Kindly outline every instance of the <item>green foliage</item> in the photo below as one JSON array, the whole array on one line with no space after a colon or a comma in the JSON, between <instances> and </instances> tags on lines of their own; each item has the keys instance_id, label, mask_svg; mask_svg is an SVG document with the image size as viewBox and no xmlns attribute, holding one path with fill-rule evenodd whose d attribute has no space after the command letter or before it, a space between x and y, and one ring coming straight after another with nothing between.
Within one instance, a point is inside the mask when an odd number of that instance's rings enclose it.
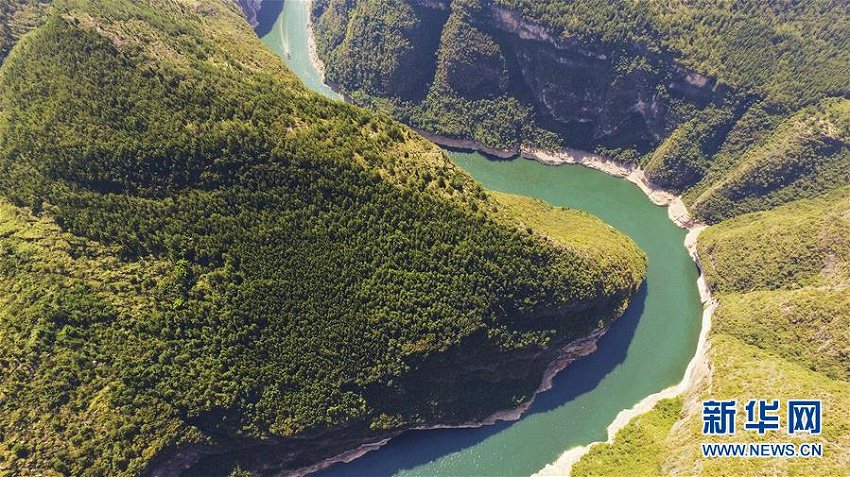
<instances>
[{"instance_id":1,"label":"green foliage","mask_svg":"<svg viewBox=\"0 0 850 477\"><path fill-rule=\"evenodd\" d=\"M645 273L646 263L645 258L633 255L634 244L629 241L622 241L617 230L585 212L561 208L552 208L542 201L526 197L495 192L490 193L504 208L504 213L519 220L519 227L536 234L554 239L560 243L578 245L594 253L588 257L589 263L599 264L609 274L610 284L606 284L606 293L613 293L626 284L637 281Z\"/></svg>"},{"instance_id":2,"label":"green foliage","mask_svg":"<svg viewBox=\"0 0 850 477\"><path fill-rule=\"evenodd\" d=\"M745 292L760 289L787 289L838 283L850 277L850 228L846 212L850 206L850 189L845 188L815 199L801 200L770 211L743 215L711 227L700 236L699 251L708 282L712 289L722 292Z\"/></svg>"},{"instance_id":3,"label":"green foliage","mask_svg":"<svg viewBox=\"0 0 850 477\"><path fill-rule=\"evenodd\" d=\"M700 236L699 251L706 276L720 303L713 316L704 374L683 396L684 407L679 415L670 417L668 404L662 402L646 414L634 420L616 435L614 444L594 447L575 467L579 475L616 475L626 465L645 465L646 474L723 475L815 474L844 475L850 451L850 314L850 190L846 187L814 199L799 200L767 212L746 214L710 227ZM723 437L703 436L700 402L706 399L736 399L739 404L757 396L769 396L782 402L804 396L822 400L825 411L823 434L804 439L824 443L823 459L710 459L699 454L700 442L723 442ZM766 442L776 437L746 432L735 439L740 442Z\"/></svg>"},{"instance_id":4,"label":"green foliage","mask_svg":"<svg viewBox=\"0 0 850 477\"><path fill-rule=\"evenodd\" d=\"M419 104L408 106L411 112L399 116L415 126L444 136L459 138L469 138L481 144L506 149L517 149L522 143L554 146L559 142L550 134L536 126L531 107L514 97L508 89L508 75L505 58L500 47L489 35L470 24L470 17L477 9L477 2L471 1L465 3L459 2L443 27L436 63L436 71L431 88L423 101Z\"/></svg>"},{"instance_id":5,"label":"green foliage","mask_svg":"<svg viewBox=\"0 0 850 477\"><path fill-rule=\"evenodd\" d=\"M668 189L679 191L697 182L705 173L709 166L710 159L719 147L732 119L732 114L726 109L710 107L699 112L691 119L675 129L649 157L645 165L646 176L654 183Z\"/></svg>"},{"instance_id":6,"label":"green foliage","mask_svg":"<svg viewBox=\"0 0 850 477\"><path fill-rule=\"evenodd\" d=\"M469 12L464 9L460 9L455 5L456 10L452 13L443 28L440 48L437 59L437 69L434 81L440 93L456 92L459 97L473 100L485 97L493 97L507 92L508 74L506 67L506 60L499 46L490 36L469 24Z\"/></svg>"},{"instance_id":7,"label":"green foliage","mask_svg":"<svg viewBox=\"0 0 850 477\"><path fill-rule=\"evenodd\" d=\"M835 379L850 380L848 338L850 311L847 289L850 278L850 190L846 187L815 199L800 200L767 212L743 215L711 227L700 237L699 250L708 282L714 291L723 293L714 328L717 332L734 336L748 344L771 350L784 358L801 364Z\"/></svg>"},{"instance_id":8,"label":"green foliage","mask_svg":"<svg viewBox=\"0 0 850 477\"><path fill-rule=\"evenodd\" d=\"M22 35L39 24L49 7L51 0L7 0L0 3L0 65L11 49Z\"/></svg>"},{"instance_id":9,"label":"green foliage","mask_svg":"<svg viewBox=\"0 0 850 477\"><path fill-rule=\"evenodd\" d=\"M779 356L772 351L749 345L724 333L713 333L707 357L711 364L706 373L683 397L684 406L676 419L675 401L662 401L649 413L630 422L617 436L614 444L594 447L574 468L581 471L580 475L619 475L626 466L633 464L643 465L647 472L634 475L691 475L710 476L749 475L846 475L846 460L850 455L850 385L846 381L832 379ZM742 404L755 396L766 396L780 400L782 413L786 412L784 401L805 396L822 400L824 412L823 434L815 436L795 436L793 442L818 442L823 445L824 457L815 459L796 458L786 459L722 459L702 457L699 445L704 442L729 443L729 436L705 436L702 432L702 401L712 399L737 399L739 416L744 412ZM777 433L740 432L741 421L734 442L776 442ZM635 437L649 437L639 443Z\"/></svg>"},{"instance_id":10,"label":"green foliage","mask_svg":"<svg viewBox=\"0 0 850 477\"><path fill-rule=\"evenodd\" d=\"M129 338L133 322L153 307L154 289L169 268L166 262L148 258L129 263L118 260L114 249L64 233L47 217L37 217L0 200L0 321L3 325L0 338L0 402L0 473L16 475L57 472L64 475L137 474L145 464L142 458L182 439L198 439L185 425L180 423L173 408L148 396L138 396L137 407L122 405L114 399L113 389L120 384L114 363Z\"/></svg>"},{"instance_id":11,"label":"green foliage","mask_svg":"<svg viewBox=\"0 0 850 477\"><path fill-rule=\"evenodd\" d=\"M823 101L817 105L803 110L784 121L760 144L746 150L735 165L714 183L705 187L702 193L692 201L692 209L697 216L712 223L743 213L766 209L804 197L812 197L850 183L850 99L832 98Z\"/></svg>"},{"instance_id":12,"label":"green foliage","mask_svg":"<svg viewBox=\"0 0 850 477\"><path fill-rule=\"evenodd\" d=\"M477 0L454 1L448 19L440 10L414 6L405 0L395 11L382 4L376 11L370 2L349 2L330 0L313 9L317 43L328 70L328 81L342 87L356 103L369 108L382 110L417 128L452 138L470 139L489 147L515 150L522 144L556 149L564 138L540 125L533 105L525 98L519 98L513 88L504 52L491 34L473 25L476 15L481 15L482 7ZM407 45L404 40L397 38L397 28L385 25L399 23L383 17L395 18L399 15L416 24L413 46L410 51L398 52L399 45ZM407 67L406 77L392 84L389 77L393 70L377 62L386 55L396 56L396 61L421 62L415 67ZM368 29L355 21L354 13L363 10L382 17L370 20ZM416 80L418 88L398 86ZM340 28L346 31L343 40L339 35ZM373 81L372 77L381 77L384 83ZM348 44L357 43L358 52Z\"/></svg>"},{"instance_id":13,"label":"green foliage","mask_svg":"<svg viewBox=\"0 0 850 477\"><path fill-rule=\"evenodd\" d=\"M749 293L724 295L716 314L715 324L716 332L734 336L745 343L766 350L836 380L850 381L850 295L846 288L806 288L789 291L758 291Z\"/></svg>"},{"instance_id":14,"label":"green foliage","mask_svg":"<svg viewBox=\"0 0 850 477\"><path fill-rule=\"evenodd\" d=\"M327 14L317 24L317 45L330 56L327 66L327 74L330 81L347 86L354 85L370 94L408 97L420 95L433 73L433 63L428 56L434 52L439 36L439 30L434 29L428 16L420 19L410 2L406 0L368 0L357 3L352 7L342 2L331 2L328 6L318 5L313 8Z\"/></svg>"},{"instance_id":15,"label":"green foliage","mask_svg":"<svg viewBox=\"0 0 850 477\"><path fill-rule=\"evenodd\" d=\"M217 437L261 443L269 437L310 439L346 426L350 436L435 420L464 421L528 399L546 363L518 361L560 341L580 336L618 316L644 276L645 264L638 248L621 234L586 216L537 207L561 221L552 236L526 233L525 219L453 166L439 149L387 118L308 93L270 51L264 49L229 1L207 0L197 3L64 0L54 7L58 12L19 42L0 69L0 249L0 434L4 443L0 471L23 474L132 475L184 445L213 445ZM464 366L481 367L514 366L505 382L464 371ZM435 377L455 376L457 385L434 384Z\"/></svg>"},{"instance_id":16,"label":"green foliage","mask_svg":"<svg viewBox=\"0 0 850 477\"><path fill-rule=\"evenodd\" d=\"M742 475L803 474L844 475L850 451L850 298L850 190L847 186L815 198L798 200L772 210L741 215L712 226L701 234L698 247L704 272L719 304L713 316L707 356L702 364L705 373L682 397L685 406L671 414L669 404L663 401L646 414L635 419L617 434L613 444L596 446L572 469L575 475L617 475L625 469L641 475ZM825 412L823 435L804 439L823 443L825 457L817 459L710 459L700 455L699 443L724 440L703 435L700 402L706 399L736 399L739 404L757 396L768 396L783 401L804 396L822 400ZM748 120L754 127L740 129L762 131L774 121L757 112ZM740 442L766 442L776 437L746 432L735 439Z\"/></svg>"},{"instance_id":17,"label":"green foliage","mask_svg":"<svg viewBox=\"0 0 850 477\"><path fill-rule=\"evenodd\" d=\"M347 2L332 1L314 8L317 44L326 57L328 80L345 88L356 103L371 109L384 111L418 128L449 137L469 138L486 145L502 148L517 148L521 142L555 147L560 141L534 124L532 108L509 94L506 61L499 47L489 35L471 26L467 20L477 9L475 2L458 3L447 19L438 11L414 7L407 2L400 0L395 10L380 2L357 2L353 7ZM337 35L341 24L346 33L342 39ZM396 25L406 24L406 30Z\"/></svg>"},{"instance_id":18,"label":"green foliage","mask_svg":"<svg viewBox=\"0 0 850 477\"><path fill-rule=\"evenodd\" d=\"M571 476L598 476L627 475L646 476L663 474L662 464L666 449L665 441L670 428L679 418L683 403L681 398L660 400L652 410L637 417L618 433L612 445L605 443L596 445L572 467Z\"/></svg>"},{"instance_id":19,"label":"green foliage","mask_svg":"<svg viewBox=\"0 0 850 477\"><path fill-rule=\"evenodd\" d=\"M649 52L670 51L686 66L715 78L739 91L768 97L775 103L797 108L827 96L848 94L847 71L850 64L850 20L842 3L831 0L772 2L762 0L743 0L730 5L720 2L670 2L586 0L541 2L532 0L496 0L496 4L519 12L531 21L556 29L562 38L577 38L588 43L643 44Z\"/></svg>"},{"instance_id":20,"label":"green foliage","mask_svg":"<svg viewBox=\"0 0 850 477\"><path fill-rule=\"evenodd\" d=\"M618 162L626 164L638 164L641 159L640 153L635 148L609 148L602 146L597 146L594 150L595 154L610 158Z\"/></svg>"},{"instance_id":21,"label":"green foliage","mask_svg":"<svg viewBox=\"0 0 850 477\"><path fill-rule=\"evenodd\" d=\"M760 101L750 106L733 125L716 154L712 155L708 168L700 181L689 188L683 195L686 203L690 204L709 187L723 178L726 173L734 168L740 163L748 149L763 145L770 135L787 115L770 107L766 102Z\"/></svg>"},{"instance_id":22,"label":"green foliage","mask_svg":"<svg viewBox=\"0 0 850 477\"><path fill-rule=\"evenodd\" d=\"M330 37L345 29L347 42L361 36L360 53L347 49L342 56L367 55L372 59L346 63L329 41L319 41L319 51L332 73L330 78L351 93L357 103L383 110L416 127L440 135L476 141L486 146L517 151L521 145L553 149L566 145L594 149L631 164L643 153L647 175L654 183L677 192L686 192L699 218L714 223L737 214L768 208L801 197L811 197L849 181L844 124L847 112L833 97L847 97L850 25L845 9L833 0L776 3L748 0L728 5L716 2L581 1L455 0L448 2L449 20L429 22L432 28L442 28L439 50L392 52L404 42L396 38L396 28L385 28L383 32L362 28L340 12L367 8L369 1L324 0L313 12L318 38ZM381 76L394 71L374 62L388 54L410 62L415 56L435 67L421 69L431 86L425 98L400 94L350 75L340 81L344 72L364 69ZM779 121L796 112L790 123L808 115L830 116L840 135L818 130L822 124L795 124L773 131ZM382 13L422 22L427 9L407 6Z\"/></svg>"}]
</instances>

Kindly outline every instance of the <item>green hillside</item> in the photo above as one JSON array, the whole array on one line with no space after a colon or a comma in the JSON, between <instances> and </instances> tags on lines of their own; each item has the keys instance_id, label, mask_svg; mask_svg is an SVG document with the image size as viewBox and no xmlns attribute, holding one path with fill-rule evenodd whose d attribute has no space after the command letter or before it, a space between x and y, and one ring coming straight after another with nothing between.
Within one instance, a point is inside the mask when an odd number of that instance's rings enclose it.
<instances>
[{"instance_id":1,"label":"green hillside","mask_svg":"<svg viewBox=\"0 0 850 477\"><path fill-rule=\"evenodd\" d=\"M700 238L699 249L709 284L717 291L720 304L713 319L708 360L711 368L681 400L659 403L652 411L628 424L612 445L598 445L574 467L574 475L610 475L637 461L652 474L677 475L846 475L850 448L850 292L850 189L845 187L822 197L797 201L770 211L744 215L708 228ZM824 400L824 434L803 440L825 442L823 459L705 459L699 453L700 442L730 442L721 437L712 438L702 435L701 401L705 399L737 399L740 403L761 395L782 401L803 396ZM735 435L734 442L777 441L777 435L743 432ZM636 444L636 437L649 435L651 445Z\"/></svg>"},{"instance_id":2,"label":"green hillside","mask_svg":"<svg viewBox=\"0 0 850 477\"><path fill-rule=\"evenodd\" d=\"M744 215L709 228L700 238L699 250L710 287L722 293L761 290L793 289L805 286L824 286L840 283L850 278L850 229L847 220L847 211L850 207L850 190L845 187L832 193L813 199L801 200L770 211Z\"/></svg>"},{"instance_id":3,"label":"green hillside","mask_svg":"<svg viewBox=\"0 0 850 477\"><path fill-rule=\"evenodd\" d=\"M595 447L575 465L572 476L598 476L617 475L624 469L638 468L646 470L646 475L718 476L739 475L765 476L782 475L819 475L840 476L847 475L846 463L850 455L850 440L847 432L850 427L850 384L845 380L835 380L759 347L745 344L740 339L716 332L711 338L711 347L707 357L711 364L709 374L701 379L696 387L680 399L663 401L650 411L631 422L619 433L613 445L602 444ZM760 434L739 429L735 436L703 436L702 431L702 401L712 399L738 399L738 417L745 416L741 400L745 403L754 396L766 396L780 400L785 411L784 400L806 396L821 400L825 410L823 434L816 436L786 436L783 431ZM703 458L699 445L704 442L726 443L731 442L817 442L823 445L823 457L778 459L760 458ZM651 439L644 443L637 440L645 437Z\"/></svg>"},{"instance_id":4,"label":"green hillside","mask_svg":"<svg viewBox=\"0 0 850 477\"><path fill-rule=\"evenodd\" d=\"M605 325L621 313L645 275L645 259L635 244L597 219L536 204L525 213L514 198L490 195L447 160L442 151L387 117L310 94L257 39L233 2L222 0L152 2L61 0L17 43L0 68L0 456L0 473L16 475L130 475L165 472L174 466L231 466L230 453L238 452L249 468L259 462L280 470L295 468L416 424L464 422L521 403L533 393L557 345ZM559 225L535 222L541 213Z\"/></svg>"},{"instance_id":5,"label":"green hillside","mask_svg":"<svg viewBox=\"0 0 850 477\"><path fill-rule=\"evenodd\" d=\"M680 0L664 2L615 0L599 0L539 2L532 0L491 0L494 4L519 12L531 21L554 28L560 37L574 37L590 43L643 44L648 52L671 51L682 65L715 78L721 83L746 92L766 97L776 104L799 106L822 97L847 93L847 67L850 62L850 19L846 14L846 5L834 0L817 0L804 2L759 0L691 2Z\"/></svg>"},{"instance_id":6,"label":"green hillside","mask_svg":"<svg viewBox=\"0 0 850 477\"><path fill-rule=\"evenodd\" d=\"M745 215L709 228L700 240L699 248L709 285L719 292L721 304L717 312L715 332L734 336L747 344L759 347L832 378L847 381L850 377L850 333L850 293L850 188L845 187L830 194L814 199L804 199L770 211Z\"/></svg>"},{"instance_id":7,"label":"green hillside","mask_svg":"<svg viewBox=\"0 0 850 477\"><path fill-rule=\"evenodd\" d=\"M328 80L349 93L355 102L387 111L403 121L444 136L477 140L487 146L514 150L520 145L554 148L564 145L595 150L628 162L641 160L650 178L663 187L683 191L700 182L722 157L717 156L733 127L753 129L753 120L779 121L828 97L848 97L850 20L841 1L821 0L810 2L710 2L474 0L394 0L390 8L376 0L316 0L312 10L319 52L327 67ZM419 65L401 82L392 79L407 63ZM400 87L413 81L417 87Z\"/></svg>"},{"instance_id":8,"label":"green hillside","mask_svg":"<svg viewBox=\"0 0 850 477\"><path fill-rule=\"evenodd\" d=\"M522 0L397 0L406 10L374 9L375 0L316 0L312 13L329 80L349 93L356 102L382 110L417 127L449 137L472 139L486 146L515 150L522 146L553 148L572 146L640 165L653 185L681 194L693 217L711 225L699 238L698 250L708 283L720 303L714 318L706 375L683 398L664 402L619 433L613 445L598 446L574 468L577 475L662 474L692 475L795 474L845 475L850 455L847 410L850 405L848 309L850 140L850 22L845 1L694 1ZM823 399L833 421L829 433L819 440L829 443L823 459L778 461L774 459L707 460L699 457L699 399L736 397L739 401L765 396L780 398L816 397ZM338 59L353 45L393 56L380 42L357 43L358 37L381 38L374 30L402 11L407 26L408 56L425 55L432 59L427 96L415 97L358 81ZM440 44L419 42L417 32L440 30ZM378 64L363 62L357 68L385 74ZM422 22L425 12L441 12L440 21ZM372 21L350 21L360 14Z\"/></svg>"},{"instance_id":9,"label":"green hillside","mask_svg":"<svg viewBox=\"0 0 850 477\"><path fill-rule=\"evenodd\" d=\"M688 196L695 215L713 223L742 213L768 209L802 197L812 197L850 183L850 100L842 98L831 98L804 109L778 124L763 140L728 156L734 161L720 162Z\"/></svg>"}]
</instances>

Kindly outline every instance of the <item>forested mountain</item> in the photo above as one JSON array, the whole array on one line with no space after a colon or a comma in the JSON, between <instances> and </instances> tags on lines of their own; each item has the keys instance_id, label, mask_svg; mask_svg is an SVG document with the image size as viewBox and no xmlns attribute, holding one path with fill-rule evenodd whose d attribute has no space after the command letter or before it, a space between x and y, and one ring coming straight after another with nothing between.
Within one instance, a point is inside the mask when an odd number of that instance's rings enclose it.
<instances>
[{"instance_id":1,"label":"forested mountain","mask_svg":"<svg viewBox=\"0 0 850 477\"><path fill-rule=\"evenodd\" d=\"M730 131L729 138L715 156L702 181L688 191L686 200L696 215L712 223L746 212L764 210L801 198L813 197L850 183L850 100L843 98L829 98L810 106L779 122L775 128L754 131L750 116L746 116Z\"/></svg>"},{"instance_id":2,"label":"forested mountain","mask_svg":"<svg viewBox=\"0 0 850 477\"><path fill-rule=\"evenodd\" d=\"M821 0L811 2L715 1L710 2L471 0L392 0L391 7L379 0L318 0L312 3L318 49L326 64L328 80L346 91L357 102L384 110L413 125L444 136L477 140L485 146L516 150L522 146L555 149L564 145L597 151L623 161L641 163L653 183L675 191L708 190L701 198L691 191L695 214L711 222L761 207L755 202L776 205L804 190L807 197L848 181L847 99L850 94L850 13L845 2ZM753 168L782 169L778 155L785 156L794 172L782 180L754 176ZM756 194L770 197L748 199L743 207L727 203L761 188ZM406 88L392 79L403 71L416 71L405 76ZM426 61L429 66L410 70L409 65Z\"/></svg>"},{"instance_id":3,"label":"forested mountain","mask_svg":"<svg viewBox=\"0 0 850 477\"><path fill-rule=\"evenodd\" d=\"M573 468L573 475L846 475L850 452L850 383L848 248L850 233L850 15L847 2L831 0L785 1L431 0L394 0L392 9L375 8L376 0L315 0L312 13L319 52L326 63L328 79L363 104L382 109L411 124L447 137L472 139L486 146L517 151L521 147L559 148L565 145L590 149L622 161L639 164L653 184L681 194L694 219L712 225L699 237L699 257L711 290L719 300L699 381L681 397L664 401L620 431L612 445L598 445ZM702 436L700 402L707 399L749 399L768 396L772 399L821 398L833 423L816 440L825 444L821 459L710 459L699 456L699 442L724 440ZM414 97L382 88L380 78L411 59L399 55L426 55L434 65L415 79L428 88L426 96ZM354 67L339 60L354 47L373 51ZM770 441L776 436L747 435L745 440ZM385 36L393 36L393 49L382 47ZM439 31L439 44L429 40Z\"/></svg>"},{"instance_id":4,"label":"forested mountain","mask_svg":"<svg viewBox=\"0 0 850 477\"><path fill-rule=\"evenodd\" d=\"M645 258L632 241L589 215L535 204L517 205L523 199L491 195L453 165L438 148L389 118L309 93L257 39L235 3L229 0L155 1L59 0L27 12L40 12L25 29L12 28L3 41L17 41L0 70L0 473L16 475L171 475L191 467L200 474L228 468L237 453L243 467L271 471L300 467L414 425L464 422L527 401L560 344L604 327L621 313L645 275ZM533 219L545 212L561 225L535 231Z\"/></svg>"},{"instance_id":5,"label":"forested mountain","mask_svg":"<svg viewBox=\"0 0 850 477\"><path fill-rule=\"evenodd\" d=\"M615 475L623 473L678 475L846 475L850 446L850 345L850 186L816 198L800 200L769 211L743 215L709 228L700 239L700 252L709 284L717 292L720 304L713 320L708 358L711 363L703 377L681 398L665 401L621 430L613 445L598 445L574 467L573 475ZM700 442L729 442L723 438L702 435L701 401L707 399L745 399L749 396L771 396L777 399L805 396L822 400L825 411L822 435L802 438L824 444L824 457L812 459L728 459L712 459L699 456ZM745 439L774 443L778 434L747 433Z\"/></svg>"}]
</instances>

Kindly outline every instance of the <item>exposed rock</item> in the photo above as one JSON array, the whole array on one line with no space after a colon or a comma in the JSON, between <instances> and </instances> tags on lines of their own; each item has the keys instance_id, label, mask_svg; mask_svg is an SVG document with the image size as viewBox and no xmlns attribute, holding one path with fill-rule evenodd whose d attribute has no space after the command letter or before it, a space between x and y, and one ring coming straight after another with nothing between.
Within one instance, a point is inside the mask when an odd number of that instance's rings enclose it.
<instances>
[{"instance_id":1,"label":"exposed rock","mask_svg":"<svg viewBox=\"0 0 850 477\"><path fill-rule=\"evenodd\" d=\"M319 471L335 463L350 461L385 444L392 438L409 429L470 428L491 425L499 421L517 420L531 405L536 394L551 389L553 377L576 360L595 351L597 341L608 331L607 327L593 329L587 336L534 351L527 350L501 354L496 361L489 352L480 348L482 343L456 348L466 350L473 349L473 359L469 362L469 355L461 361L452 350L436 362L445 361L450 366L436 370L430 365L404 378L417 393L428 387L441 386L463 380L474 390L477 382L487 386L512 386L519 382L530 384L528 399L519 407L511 409L486 409L471 420L466 412L440 418L432 418L419 424L384 430L370 429L364 420L355 420L346 425L295 438L272 437L262 440L251 438L236 438L217 431L208 424L197 423L206 435L215 436L213 442L176 448L162 452L144 474L154 477L179 477L187 472L196 475L212 463L234 462L238 459L240 467L260 476L305 475ZM477 393L466 393L454 404L461 410L468 410L469 402L463 402L466 397ZM469 363L458 367L461 362Z\"/></svg>"},{"instance_id":2,"label":"exposed rock","mask_svg":"<svg viewBox=\"0 0 850 477\"><path fill-rule=\"evenodd\" d=\"M601 144L612 147L635 146L641 150L650 150L683 120L671 111L672 98L677 98L701 108L727 94L714 79L681 66L672 53L651 52L647 45L637 42L629 46L585 43L578 38L566 37L558 30L532 22L519 13L486 0L481 0L464 21L474 30L482 32L498 45L499 57L482 54L475 57L467 46L451 45L449 55L445 51L445 41L437 55L429 53L428 62L442 61L446 69L448 83L458 100L471 101L506 93L531 106L540 126L559 133L566 142L574 147L591 148ZM376 89L357 81L357 77L369 77L363 74L353 76L345 73L346 65L336 69L340 55L319 51L336 71L329 79L348 91L361 90L373 95L417 102L422 99L395 88ZM452 10L453 4L448 0L407 0L421 16L423 11ZM519 137L499 144L487 144L498 147L524 142L525 138ZM505 57L508 73L507 82L500 70L500 56ZM434 22L428 22L429 28L438 28ZM440 69L433 84L439 84ZM353 68L364 68L361 61ZM376 51L386 51L387 48L376 47ZM411 58L399 58L410 63Z\"/></svg>"},{"instance_id":3,"label":"exposed rock","mask_svg":"<svg viewBox=\"0 0 850 477\"><path fill-rule=\"evenodd\" d=\"M618 70L615 61L622 54L607 50L603 47L592 47L572 38L563 39L559 33L528 21L518 13L483 2L484 10L480 16L474 19L481 27L499 30L510 35L501 35L503 44L508 44L519 65L522 82L530 88L537 110L555 121L571 128L576 127L589 137L569 139L577 145L591 146L597 143L614 140L618 142L628 136L627 143L648 145L657 143L669 130L678 118L669 117L669 101L658 94L658 85L666 85L670 91L693 103L704 103L715 97L716 83L713 79L680 66L669 56L648 54L642 44L632 45L632 55L645 57L654 68L637 68L625 74Z\"/></svg>"},{"instance_id":4,"label":"exposed rock","mask_svg":"<svg viewBox=\"0 0 850 477\"><path fill-rule=\"evenodd\" d=\"M514 50L524 82L530 89L540 112L565 125L584 124L592 142L636 132L640 140L649 143L659 141L665 130L668 105L660 100L656 88L660 78L650 71L637 70L625 75L617 75L608 61L582 51L559 49L535 40L514 41Z\"/></svg>"}]
</instances>

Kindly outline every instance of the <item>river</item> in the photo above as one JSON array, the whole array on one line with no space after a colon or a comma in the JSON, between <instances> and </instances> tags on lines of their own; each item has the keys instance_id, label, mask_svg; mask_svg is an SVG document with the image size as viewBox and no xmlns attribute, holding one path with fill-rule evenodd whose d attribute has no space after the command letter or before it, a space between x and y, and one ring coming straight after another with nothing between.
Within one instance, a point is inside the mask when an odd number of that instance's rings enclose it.
<instances>
[{"instance_id":1,"label":"river","mask_svg":"<svg viewBox=\"0 0 850 477\"><path fill-rule=\"evenodd\" d=\"M633 238L648 256L647 281L625 314L598 343L598 351L579 360L555 377L552 389L538 395L530 409L520 420L474 429L450 429L406 432L380 449L347 464L337 464L320 474L328 476L462 476L531 475L556 459L567 449L606 439L606 428L620 411L631 407L642 399L680 381L697 346L703 309L696 284L698 270L682 244L686 233L670 221L665 208L654 205L638 187L622 179L578 165L547 166L527 159L493 160L474 152L447 151L450 159L489 189L540 198L551 204L587 210ZM264 1L257 33L310 88L331 97L338 98L324 83L310 60L308 49L307 4L304 0Z\"/></svg>"}]
</instances>

